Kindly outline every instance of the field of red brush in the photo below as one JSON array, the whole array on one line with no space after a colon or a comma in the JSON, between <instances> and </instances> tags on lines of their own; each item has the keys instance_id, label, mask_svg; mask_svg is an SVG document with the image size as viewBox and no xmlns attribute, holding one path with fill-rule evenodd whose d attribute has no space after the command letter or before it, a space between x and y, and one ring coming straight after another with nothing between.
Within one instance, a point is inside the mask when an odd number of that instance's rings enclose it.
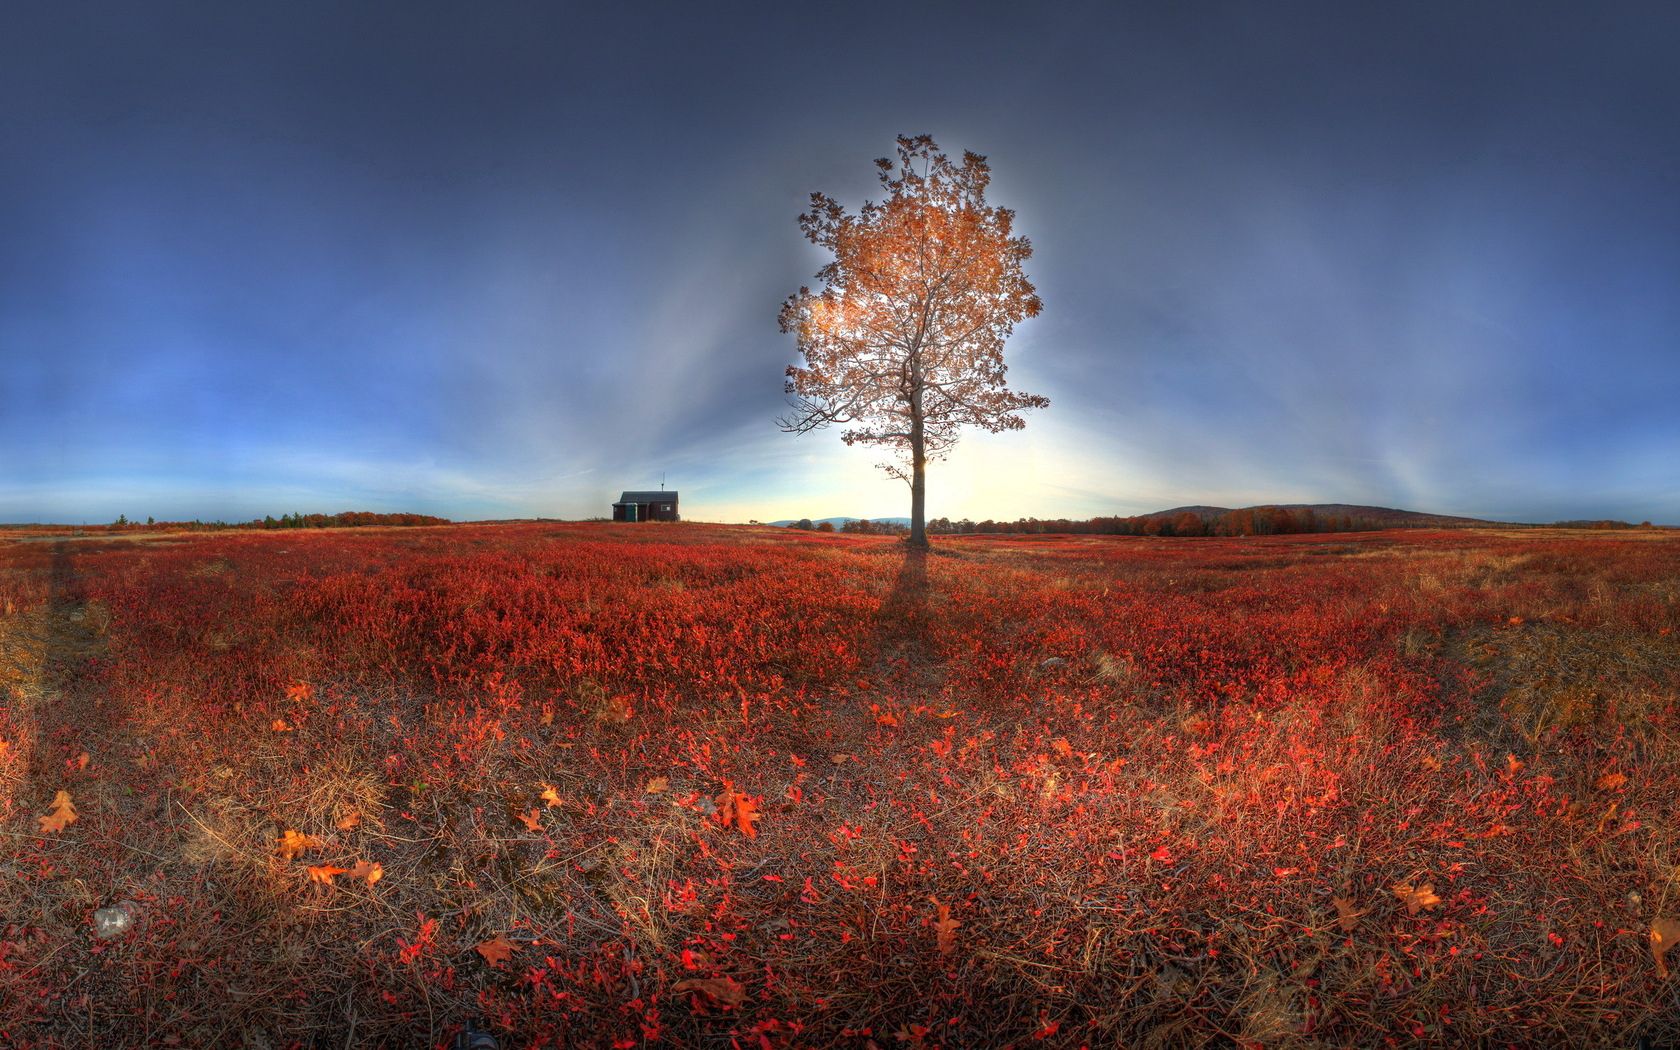
<instances>
[{"instance_id":1,"label":"field of red brush","mask_svg":"<svg viewBox=\"0 0 1680 1050\"><path fill-rule=\"evenodd\" d=\"M952 538L919 558L894 541L746 527L536 525L0 540L0 1045L221 1047L438 1046L476 1016L507 1046L905 1047L1183 1045L1611 1045L1680 1040L1680 976L1668 977L1667 939L1680 935L1680 535L1453 532L1252 539ZM126 900L136 918L126 933L96 937L94 911Z\"/></svg>"}]
</instances>

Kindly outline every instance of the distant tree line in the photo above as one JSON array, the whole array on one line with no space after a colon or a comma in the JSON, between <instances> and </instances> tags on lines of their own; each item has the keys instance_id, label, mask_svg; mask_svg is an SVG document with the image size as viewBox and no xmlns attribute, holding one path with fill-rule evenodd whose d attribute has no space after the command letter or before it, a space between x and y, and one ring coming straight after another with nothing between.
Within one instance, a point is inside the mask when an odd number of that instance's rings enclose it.
<instances>
[{"instance_id":1,"label":"distant tree line","mask_svg":"<svg viewBox=\"0 0 1680 1050\"><path fill-rule=\"evenodd\" d=\"M216 531L242 529L272 530L279 529L417 526L450 524L449 519L414 513L380 513L361 511L348 511L334 514L288 514L277 518L270 516L245 522L205 521L196 519L189 521L157 521L149 515L144 524L121 515L111 525L90 527L107 531L158 529L172 531Z\"/></svg>"},{"instance_id":2,"label":"distant tree line","mask_svg":"<svg viewBox=\"0 0 1680 1050\"><path fill-rule=\"evenodd\" d=\"M938 534L1075 534L1196 537L1203 536L1248 536L1373 531L1392 528L1397 524L1346 515L1320 514L1309 508L1267 507L1239 509L1207 516L1188 511L1173 515L1108 516L1083 520L1026 518L1008 522L934 519L927 524L930 532Z\"/></svg>"},{"instance_id":3,"label":"distant tree line","mask_svg":"<svg viewBox=\"0 0 1680 1050\"><path fill-rule=\"evenodd\" d=\"M841 526L840 531L849 534L906 536L910 534L910 528L897 522L872 522L866 519L859 519L846 522Z\"/></svg>"},{"instance_id":4,"label":"distant tree line","mask_svg":"<svg viewBox=\"0 0 1680 1050\"><path fill-rule=\"evenodd\" d=\"M1084 520L1025 518L1007 521L937 518L927 521L927 532L936 535L994 534L1074 534L1152 536L1256 536L1313 533L1373 531L1397 527L1396 523L1345 515L1320 514L1308 508L1266 507L1238 509L1206 517L1188 510L1175 515L1155 515L1099 517ZM841 533L872 535L906 535L909 530L901 524L860 519L844 523L839 529ZM831 523L801 519L789 526L796 529L824 532L835 531Z\"/></svg>"},{"instance_id":5,"label":"distant tree line","mask_svg":"<svg viewBox=\"0 0 1680 1050\"><path fill-rule=\"evenodd\" d=\"M1086 520L1028 518L1002 522L936 519L927 522L931 534L1079 534L1194 537L1203 536L1255 536L1379 531L1398 528L1447 528L1460 526L1427 519L1377 519L1346 514L1320 514L1309 508L1264 506L1234 510L1207 516L1188 511L1173 515L1154 514L1130 517L1099 517ZM1558 521L1552 527L1609 530L1651 527L1649 520L1637 526L1622 520Z\"/></svg>"},{"instance_id":6,"label":"distant tree line","mask_svg":"<svg viewBox=\"0 0 1680 1050\"><path fill-rule=\"evenodd\" d=\"M904 536L909 534L910 530L907 526L894 522L872 522L866 519L855 519L843 523L838 530L840 533L859 535L883 535ZM837 531L833 523L829 521L815 522L807 518L790 523L788 527L805 531L811 531L823 533L833 533ZM928 527L931 531L932 525L931 521Z\"/></svg>"},{"instance_id":7,"label":"distant tree line","mask_svg":"<svg viewBox=\"0 0 1680 1050\"><path fill-rule=\"evenodd\" d=\"M255 521L239 527L269 529L415 526L442 525L450 523L447 519L414 513L382 513L349 511L335 514L297 514L285 515L278 519L266 515L260 522Z\"/></svg>"},{"instance_id":8,"label":"distant tree line","mask_svg":"<svg viewBox=\"0 0 1680 1050\"><path fill-rule=\"evenodd\" d=\"M1637 525L1624 521L1606 519L1602 520L1580 520L1560 521L1555 523L1555 527L1600 530L1616 530L1638 528L1650 528L1653 524L1649 521L1645 521Z\"/></svg>"}]
</instances>

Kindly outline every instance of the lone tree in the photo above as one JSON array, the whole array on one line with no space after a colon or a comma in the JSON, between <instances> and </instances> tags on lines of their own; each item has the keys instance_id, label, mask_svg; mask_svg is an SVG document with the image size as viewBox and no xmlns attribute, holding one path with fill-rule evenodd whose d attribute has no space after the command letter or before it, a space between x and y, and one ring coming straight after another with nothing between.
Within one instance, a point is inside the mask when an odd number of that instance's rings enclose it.
<instances>
[{"instance_id":1,"label":"lone tree","mask_svg":"<svg viewBox=\"0 0 1680 1050\"><path fill-rule=\"evenodd\" d=\"M911 544L925 547L926 464L948 454L964 425L995 432L1024 428L1023 409L1047 407L1049 399L1008 389L1002 348L1017 322L1037 315L1043 306L1022 268L1032 249L1028 239L1012 234L1014 212L985 203L990 168L983 156L967 152L954 164L927 135L897 139L897 159L876 160L886 200L865 203L855 216L822 192L811 195L811 210L798 218L806 238L835 256L817 274L822 290L802 287L782 304L780 330L795 335L805 364L788 366L786 388L794 411L778 421L784 431L802 433L841 423L844 442L888 446L895 456L881 468L911 486Z\"/></svg>"}]
</instances>

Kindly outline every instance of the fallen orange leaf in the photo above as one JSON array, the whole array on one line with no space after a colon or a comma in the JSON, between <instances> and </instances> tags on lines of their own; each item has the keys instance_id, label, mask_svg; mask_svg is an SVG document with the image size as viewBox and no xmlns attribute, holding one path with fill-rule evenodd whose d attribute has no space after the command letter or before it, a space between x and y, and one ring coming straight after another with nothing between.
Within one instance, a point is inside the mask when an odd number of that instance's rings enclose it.
<instances>
[{"instance_id":1,"label":"fallen orange leaf","mask_svg":"<svg viewBox=\"0 0 1680 1050\"><path fill-rule=\"evenodd\" d=\"M1667 979L1669 972L1666 962L1666 955L1675 943L1680 940L1680 920L1658 916L1653 922L1649 937L1651 949L1656 965L1658 978Z\"/></svg>"},{"instance_id":2,"label":"fallen orange leaf","mask_svg":"<svg viewBox=\"0 0 1680 1050\"><path fill-rule=\"evenodd\" d=\"M545 782L541 785L543 789L539 797L550 808L557 807L562 805L562 800L556 788L552 785Z\"/></svg>"},{"instance_id":3,"label":"fallen orange leaf","mask_svg":"<svg viewBox=\"0 0 1680 1050\"><path fill-rule=\"evenodd\" d=\"M937 918L933 924L936 934L936 943L941 954L949 954L954 950L956 943L956 931L962 923L951 918L949 905L932 898L937 911Z\"/></svg>"},{"instance_id":4,"label":"fallen orange leaf","mask_svg":"<svg viewBox=\"0 0 1680 1050\"><path fill-rule=\"evenodd\" d=\"M740 831L748 838L755 838L757 834L755 824L761 817L755 801L747 796L737 794L735 798L736 822Z\"/></svg>"},{"instance_id":5,"label":"fallen orange leaf","mask_svg":"<svg viewBox=\"0 0 1680 1050\"><path fill-rule=\"evenodd\" d=\"M669 787L669 781L667 777L663 776L658 776L652 778L647 781L644 789L645 793L654 794L662 793L667 791Z\"/></svg>"},{"instance_id":6,"label":"fallen orange leaf","mask_svg":"<svg viewBox=\"0 0 1680 1050\"><path fill-rule=\"evenodd\" d=\"M746 991L743 985L728 976L716 978L690 978L678 982L672 987L675 992L693 992L701 994L711 1000L727 1007L737 1007L745 1000Z\"/></svg>"},{"instance_id":7,"label":"fallen orange leaf","mask_svg":"<svg viewBox=\"0 0 1680 1050\"><path fill-rule=\"evenodd\" d=\"M498 933L496 937L476 944L475 949L491 967L501 968L518 948L514 943L507 940L504 935Z\"/></svg>"},{"instance_id":8,"label":"fallen orange leaf","mask_svg":"<svg viewBox=\"0 0 1680 1050\"><path fill-rule=\"evenodd\" d=\"M541 811L534 808L527 812L517 812L513 815L532 832L541 831Z\"/></svg>"},{"instance_id":9,"label":"fallen orange leaf","mask_svg":"<svg viewBox=\"0 0 1680 1050\"><path fill-rule=\"evenodd\" d=\"M369 887L378 882L383 876L382 865L377 862L357 861L347 873L354 879L364 879Z\"/></svg>"},{"instance_id":10,"label":"fallen orange leaf","mask_svg":"<svg viewBox=\"0 0 1680 1050\"><path fill-rule=\"evenodd\" d=\"M1337 923L1343 932L1353 932L1357 925L1358 918L1367 912L1355 907L1352 901L1345 897L1337 896L1332 901L1338 913Z\"/></svg>"},{"instance_id":11,"label":"fallen orange leaf","mask_svg":"<svg viewBox=\"0 0 1680 1050\"><path fill-rule=\"evenodd\" d=\"M306 868L310 881L330 885L335 875L347 873L349 869L332 865L323 865L315 866L311 865Z\"/></svg>"},{"instance_id":12,"label":"fallen orange leaf","mask_svg":"<svg viewBox=\"0 0 1680 1050\"><path fill-rule=\"evenodd\" d=\"M285 696L290 700L303 702L312 699L314 692L312 685L306 682L298 682L286 687Z\"/></svg>"},{"instance_id":13,"label":"fallen orange leaf","mask_svg":"<svg viewBox=\"0 0 1680 1050\"><path fill-rule=\"evenodd\" d=\"M275 719L272 724L272 729L276 732L287 732L292 731L293 727L283 719Z\"/></svg>"},{"instance_id":14,"label":"fallen orange leaf","mask_svg":"<svg viewBox=\"0 0 1680 1050\"><path fill-rule=\"evenodd\" d=\"M1408 915L1416 915L1420 910L1433 909L1441 903L1441 899L1435 893L1430 882L1414 888L1410 883L1402 882L1393 886L1392 890L1397 897L1406 907Z\"/></svg>"},{"instance_id":15,"label":"fallen orange leaf","mask_svg":"<svg viewBox=\"0 0 1680 1050\"><path fill-rule=\"evenodd\" d=\"M325 843L316 836L304 834L288 828L277 840L277 852L281 859L288 860L294 859L300 854L308 850L322 847Z\"/></svg>"},{"instance_id":16,"label":"fallen orange leaf","mask_svg":"<svg viewBox=\"0 0 1680 1050\"><path fill-rule=\"evenodd\" d=\"M1595 834L1602 832L1605 827L1611 820L1615 818L1619 811L1619 803L1613 801L1608 809L1601 816L1595 828Z\"/></svg>"},{"instance_id":17,"label":"fallen orange leaf","mask_svg":"<svg viewBox=\"0 0 1680 1050\"><path fill-rule=\"evenodd\" d=\"M78 815L73 805L70 793L63 789L57 791L47 815L38 818L41 833L55 833L63 831L67 826L78 819Z\"/></svg>"},{"instance_id":18,"label":"fallen orange leaf","mask_svg":"<svg viewBox=\"0 0 1680 1050\"><path fill-rule=\"evenodd\" d=\"M1625 774L1617 772L1603 774L1596 782L1596 787L1601 790L1613 790L1625 784L1628 779Z\"/></svg>"},{"instance_id":19,"label":"fallen orange leaf","mask_svg":"<svg viewBox=\"0 0 1680 1050\"><path fill-rule=\"evenodd\" d=\"M713 800L716 806L718 820L724 827L735 826L748 838L756 837L756 823L760 818L757 801L750 797L735 790L734 785L725 779L723 789Z\"/></svg>"},{"instance_id":20,"label":"fallen orange leaf","mask_svg":"<svg viewBox=\"0 0 1680 1050\"><path fill-rule=\"evenodd\" d=\"M361 819L358 811L354 810L350 810L346 815L339 820L335 825L338 830L347 831L352 829L359 825Z\"/></svg>"},{"instance_id":21,"label":"fallen orange leaf","mask_svg":"<svg viewBox=\"0 0 1680 1050\"><path fill-rule=\"evenodd\" d=\"M79 770L85 770L90 762L90 755L84 751L77 756L76 761L76 768Z\"/></svg>"}]
</instances>

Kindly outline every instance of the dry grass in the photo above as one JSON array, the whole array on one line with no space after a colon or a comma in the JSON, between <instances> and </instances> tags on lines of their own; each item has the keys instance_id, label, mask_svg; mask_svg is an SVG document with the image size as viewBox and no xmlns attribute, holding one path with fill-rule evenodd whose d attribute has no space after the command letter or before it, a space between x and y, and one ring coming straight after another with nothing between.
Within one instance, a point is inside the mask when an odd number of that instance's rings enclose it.
<instances>
[{"instance_id":1,"label":"dry grass","mask_svg":"<svg viewBox=\"0 0 1680 1050\"><path fill-rule=\"evenodd\" d=\"M1531 750L1551 734L1584 727L1605 735L1622 729L1641 736L1655 714L1674 702L1673 684L1680 676L1680 639L1619 627L1576 628L1566 623L1522 622L1459 631L1444 637L1421 632L1406 635L1405 646L1408 653L1441 655L1475 670L1479 697L1499 710L1497 721L1517 733Z\"/></svg>"}]
</instances>

